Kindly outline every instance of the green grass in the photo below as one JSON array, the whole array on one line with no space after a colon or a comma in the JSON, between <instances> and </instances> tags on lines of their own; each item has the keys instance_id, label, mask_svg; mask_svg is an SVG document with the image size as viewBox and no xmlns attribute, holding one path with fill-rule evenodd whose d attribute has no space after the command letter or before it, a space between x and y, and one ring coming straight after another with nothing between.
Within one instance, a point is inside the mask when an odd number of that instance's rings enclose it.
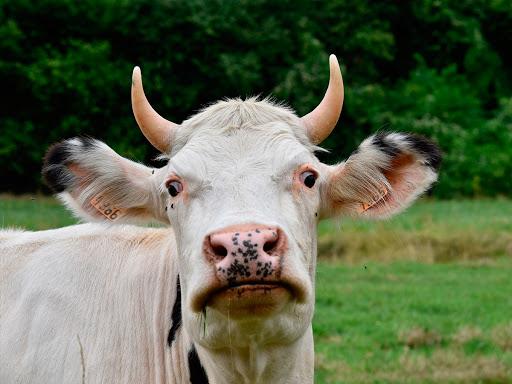
<instances>
[{"instance_id":1,"label":"green grass","mask_svg":"<svg viewBox=\"0 0 512 384\"><path fill-rule=\"evenodd\" d=\"M51 197L38 196L38 195L31 196L15 197L4 195L0 195L0 228L21 228L31 230L41 230L60 227L70 225L78 222L57 200Z\"/></svg>"},{"instance_id":2,"label":"green grass","mask_svg":"<svg viewBox=\"0 0 512 384\"><path fill-rule=\"evenodd\" d=\"M426 201L419 203L400 216L385 222L352 221L351 220L320 222L319 237L320 260L317 275L317 305L314 323L316 358L316 383L512 383L512 200ZM76 222L54 199L40 196L17 198L0 195L0 224L31 229L43 229L67 225Z\"/></svg>"},{"instance_id":3,"label":"green grass","mask_svg":"<svg viewBox=\"0 0 512 384\"><path fill-rule=\"evenodd\" d=\"M317 282L317 303L314 325L317 365L316 369L317 383L433 382L512 382L512 263L503 259L491 265L427 264L407 262L384 264L375 262L349 266L324 262L319 264Z\"/></svg>"}]
</instances>

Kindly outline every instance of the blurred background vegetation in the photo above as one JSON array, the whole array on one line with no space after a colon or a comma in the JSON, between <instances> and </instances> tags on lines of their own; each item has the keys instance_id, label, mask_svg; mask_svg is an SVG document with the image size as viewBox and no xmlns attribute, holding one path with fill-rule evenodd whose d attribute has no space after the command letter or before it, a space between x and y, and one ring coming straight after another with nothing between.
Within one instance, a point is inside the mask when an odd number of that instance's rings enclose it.
<instances>
[{"instance_id":1,"label":"blurred background vegetation","mask_svg":"<svg viewBox=\"0 0 512 384\"><path fill-rule=\"evenodd\" d=\"M75 135L90 135L105 141L124 156L147 162L156 154L145 141L132 116L129 97L131 72L134 65L142 66L146 91L154 107L167 118L179 122L206 104L227 96L269 95L288 102L300 114L305 114L320 101L328 80L327 54L336 53L341 63L346 87L345 105L338 129L324 144L332 153L322 156L323 161L334 162L347 156L364 137L378 130L414 131L431 137L441 145L445 159L434 195L441 198L508 195L512 189L512 5L509 0L381 2L354 0L335 1L215 0L162 1L92 0L0 0L0 80L4 88L4 98L0 106L0 166L2 177L1 192L44 192L40 177L41 157L52 142Z\"/></svg>"}]
</instances>

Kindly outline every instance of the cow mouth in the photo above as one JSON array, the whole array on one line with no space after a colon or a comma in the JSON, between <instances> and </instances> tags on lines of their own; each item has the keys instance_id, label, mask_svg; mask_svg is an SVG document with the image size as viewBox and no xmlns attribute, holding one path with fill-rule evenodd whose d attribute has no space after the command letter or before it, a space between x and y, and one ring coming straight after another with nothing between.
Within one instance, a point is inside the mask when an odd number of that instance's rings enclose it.
<instances>
[{"instance_id":1,"label":"cow mouth","mask_svg":"<svg viewBox=\"0 0 512 384\"><path fill-rule=\"evenodd\" d=\"M289 284L281 281L245 281L230 284L220 287L212 289L204 294L200 305L201 309L208 307L213 308L232 317L265 316L281 311L288 302L290 302L295 295L294 290Z\"/></svg>"}]
</instances>

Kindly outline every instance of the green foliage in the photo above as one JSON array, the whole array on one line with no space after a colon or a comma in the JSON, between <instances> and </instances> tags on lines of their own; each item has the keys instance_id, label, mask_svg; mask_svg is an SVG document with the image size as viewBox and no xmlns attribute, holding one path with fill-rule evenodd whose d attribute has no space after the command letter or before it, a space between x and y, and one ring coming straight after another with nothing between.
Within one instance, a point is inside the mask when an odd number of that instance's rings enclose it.
<instances>
[{"instance_id":1,"label":"green foliage","mask_svg":"<svg viewBox=\"0 0 512 384\"><path fill-rule=\"evenodd\" d=\"M508 32L512 25L512 10L507 0L465 2L424 0L400 4L352 0L317 2L305 1L153 0L46 0L37 2L0 0L0 80L9 94L0 106L0 167L2 171L1 190L22 192L42 189L39 173L43 152L52 142L75 135L90 135L106 141L125 156L148 162L156 154L142 138L131 114L129 96L131 71L134 65L142 66L146 91L156 109L173 121L181 121L202 106L224 97L273 94L278 100L285 100L302 115L318 104L328 79L327 58L330 52L336 53L342 65L346 87L346 103L339 127L324 145L332 150L330 155L321 155L324 161L333 162L346 157L364 137L378 130L401 130L421 133L438 141L446 155L440 180L433 193L440 197L508 194L511 189L512 39Z\"/></svg>"}]
</instances>

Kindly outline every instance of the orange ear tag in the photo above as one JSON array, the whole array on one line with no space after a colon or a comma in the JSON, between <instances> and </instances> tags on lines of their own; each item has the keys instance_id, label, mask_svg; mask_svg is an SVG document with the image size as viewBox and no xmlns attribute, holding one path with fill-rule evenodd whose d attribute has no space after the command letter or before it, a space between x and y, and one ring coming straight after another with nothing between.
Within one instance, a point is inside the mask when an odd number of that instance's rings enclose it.
<instances>
[{"instance_id":1,"label":"orange ear tag","mask_svg":"<svg viewBox=\"0 0 512 384\"><path fill-rule=\"evenodd\" d=\"M381 195L378 199L373 201L369 203L361 203L361 209L360 213L364 212L368 210L379 203L387 196L389 192L387 188L384 186L382 186L381 189L382 194Z\"/></svg>"},{"instance_id":2,"label":"orange ear tag","mask_svg":"<svg viewBox=\"0 0 512 384\"><path fill-rule=\"evenodd\" d=\"M126 215L126 209L116 207L112 205L107 201L103 201L105 200L101 194L98 194L90 200L90 204L99 212L109 220L114 221Z\"/></svg>"}]
</instances>

